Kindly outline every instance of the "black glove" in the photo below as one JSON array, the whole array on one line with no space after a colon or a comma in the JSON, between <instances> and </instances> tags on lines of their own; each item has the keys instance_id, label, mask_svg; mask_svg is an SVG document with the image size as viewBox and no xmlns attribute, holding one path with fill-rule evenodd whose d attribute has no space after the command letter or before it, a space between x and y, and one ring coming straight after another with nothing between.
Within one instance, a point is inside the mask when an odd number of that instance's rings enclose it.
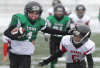
<instances>
[{"instance_id":1,"label":"black glove","mask_svg":"<svg viewBox=\"0 0 100 68\"><path fill-rule=\"evenodd\" d=\"M43 62L39 62L38 65L39 67L43 67L45 64Z\"/></svg>"},{"instance_id":2,"label":"black glove","mask_svg":"<svg viewBox=\"0 0 100 68\"><path fill-rule=\"evenodd\" d=\"M38 63L39 68L40 67L44 67L43 66L48 64L49 63L47 59L46 60L42 60L44 61Z\"/></svg>"}]
</instances>

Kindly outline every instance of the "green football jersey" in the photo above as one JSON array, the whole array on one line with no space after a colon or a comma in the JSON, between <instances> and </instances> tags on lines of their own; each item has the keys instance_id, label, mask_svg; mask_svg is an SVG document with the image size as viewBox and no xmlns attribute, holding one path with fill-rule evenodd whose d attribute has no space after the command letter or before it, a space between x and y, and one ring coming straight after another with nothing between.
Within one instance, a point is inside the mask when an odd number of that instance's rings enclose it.
<instances>
[{"instance_id":1,"label":"green football jersey","mask_svg":"<svg viewBox=\"0 0 100 68\"><path fill-rule=\"evenodd\" d=\"M40 29L45 26L45 20L43 18L40 17L39 20L37 19L37 20L35 20L35 23L33 25L29 21L26 15L18 13L18 14L13 15L13 17L12 17L11 25L15 27L22 27L25 28L26 32L25 36L22 39L20 39L20 41L23 41L28 39L31 42L32 40L35 40L37 36L37 34ZM34 21L34 20L33 21Z\"/></svg>"},{"instance_id":2,"label":"green football jersey","mask_svg":"<svg viewBox=\"0 0 100 68\"><path fill-rule=\"evenodd\" d=\"M100 14L99 16L99 22L100 20Z\"/></svg>"},{"instance_id":3,"label":"green football jersey","mask_svg":"<svg viewBox=\"0 0 100 68\"><path fill-rule=\"evenodd\" d=\"M66 29L66 28L70 27L70 19L67 15L63 17L63 19L59 21L52 15L48 16L50 17L47 17L46 23L47 21L47 26L57 30L65 31ZM61 38L63 36L61 35L53 35L59 38Z\"/></svg>"}]
</instances>

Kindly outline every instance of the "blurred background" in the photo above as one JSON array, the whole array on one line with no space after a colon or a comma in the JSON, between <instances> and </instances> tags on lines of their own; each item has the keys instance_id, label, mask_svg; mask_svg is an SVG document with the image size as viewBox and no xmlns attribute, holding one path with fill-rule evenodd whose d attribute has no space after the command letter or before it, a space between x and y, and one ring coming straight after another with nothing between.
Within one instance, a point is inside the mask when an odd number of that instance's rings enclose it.
<instances>
[{"instance_id":1,"label":"blurred background","mask_svg":"<svg viewBox=\"0 0 100 68\"><path fill-rule=\"evenodd\" d=\"M43 7L43 11L44 9L42 16L44 18L45 18L49 15L47 13L47 9L49 9L52 5L52 1L54 0L0 0L0 33L3 32L10 22L11 18L12 15L16 13L23 13L24 12L24 8L27 2L32 1L36 1L40 3ZM100 0L61 0L62 4L67 7L68 7L71 12L74 13L75 12L75 8L77 4L83 4L86 8L86 14L90 16L91 18L90 26L93 32L100 32L99 28L100 29L99 25L100 27L98 19L99 11ZM2 27L2 31L1 29Z\"/></svg>"},{"instance_id":2,"label":"blurred background","mask_svg":"<svg viewBox=\"0 0 100 68\"><path fill-rule=\"evenodd\" d=\"M43 7L43 11L42 16L45 20L48 15L47 11L51 6L52 8L52 1L54 0L0 0L0 68L10 68L8 67L9 63L9 59L7 63L5 63L2 61L3 57L3 51L2 53L3 43L1 38L3 31L4 33L4 31L8 26L11 20L12 15L18 13L22 13L24 12L24 8L27 2L28 3L30 1L36 1L40 3ZM100 0L60 0L64 6L68 7L72 14L73 12L74 14L76 6L79 4L83 4L85 6L86 10L86 14L90 16L91 20L89 24L90 27L92 31L92 36L91 38L96 44L97 45L95 53L93 55L95 62L95 68L100 68L100 52L99 54L100 48L100 33L99 35L100 31L100 24L98 19L99 13ZM32 58L33 62L32 63L32 68L40 68L37 65L38 62L49 56L49 42L46 42L42 39L44 39L44 37L41 32L38 35L38 37L36 41L36 46L35 46L36 48L35 53ZM56 66L56 68L65 68L65 58L63 57L64 58L60 58L59 61L60 61ZM43 68L49 68L49 64L48 66L44 66Z\"/></svg>"}]
</instances>

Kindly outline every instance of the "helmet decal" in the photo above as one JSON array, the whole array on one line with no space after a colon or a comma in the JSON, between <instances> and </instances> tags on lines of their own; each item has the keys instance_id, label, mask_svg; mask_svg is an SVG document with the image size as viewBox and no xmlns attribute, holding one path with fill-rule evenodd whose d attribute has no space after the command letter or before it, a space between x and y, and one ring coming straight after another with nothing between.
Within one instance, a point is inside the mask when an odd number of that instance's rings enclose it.
<instances>
[{"instance_id":1,"label":"helmet decal","mask_svg":"<svg viewBox=\"0 0 100 68\"><path fill-rule=\"evenodd\" d=\"M34 6L32 7L34 12L34 10L38 10L41 9L37 6Z\"/></svg>"}]
</instances>

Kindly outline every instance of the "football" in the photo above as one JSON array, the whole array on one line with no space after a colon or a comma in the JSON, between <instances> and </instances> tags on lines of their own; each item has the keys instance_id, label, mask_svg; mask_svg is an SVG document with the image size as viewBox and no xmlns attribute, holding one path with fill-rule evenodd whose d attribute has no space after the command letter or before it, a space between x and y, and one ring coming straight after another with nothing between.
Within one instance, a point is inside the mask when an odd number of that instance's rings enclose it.
<instances>
[{"instance_id":1,"label":"football","mask_svg":"<svg viewBox=\"0 0 100 68\"><path fill-rule=\"evenodd\" d=\"M17 27L15 28L10 32L14 35L16 35L18 32L19 30L20 34L24 34L25 32L25 28L21 27Z\"/></svg>"}]
</instances>

